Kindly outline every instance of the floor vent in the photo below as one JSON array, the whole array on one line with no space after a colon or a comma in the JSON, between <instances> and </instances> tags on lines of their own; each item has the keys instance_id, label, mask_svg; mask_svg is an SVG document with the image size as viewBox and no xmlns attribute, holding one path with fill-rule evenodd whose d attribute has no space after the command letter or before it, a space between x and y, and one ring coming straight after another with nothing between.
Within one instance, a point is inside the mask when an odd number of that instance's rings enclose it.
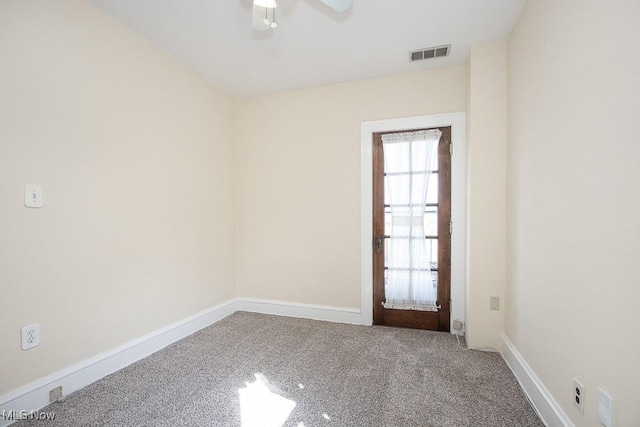
<instances>
[{"instance_id":1,"label":"floor vent","mask_svg":"<svg viewBox=\"0 0 640 427\"><path fill-rule=\"evenodd\" d=\"M450 51L451 45L445 45L419 50L410 52L410 59L412 62L426 59L430 59L448 56Z\"/></svg>"}]
</instances>

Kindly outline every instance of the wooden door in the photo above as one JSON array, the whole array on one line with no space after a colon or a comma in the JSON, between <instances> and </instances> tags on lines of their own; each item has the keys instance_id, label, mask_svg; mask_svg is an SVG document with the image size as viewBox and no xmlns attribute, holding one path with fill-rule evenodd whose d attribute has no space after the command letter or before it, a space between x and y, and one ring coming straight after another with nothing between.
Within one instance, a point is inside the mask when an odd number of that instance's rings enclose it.
<instances>
[{"instance_id":1,"label":"wooden door","mask_svg":"<svg viewBox=\"0 0 640 427\"><path fill-rule=\"evenodd\" d=\"M385 187L384 154L382 143L382 135L393 132L375 133L373 137L373 270L374 286L373 290L374 306L373 312L374 324L381 325L444 331L450 331L450 310L451 306L450 295L451 267L451 127L436 128L442 132L438 145L437 168L431 172L437 176L437 194L429 200L425 206L425 215L435 215L437 219L437 232L426 233L425 238L428 244L437 248L434 252L431 268L437 288L437 311L420 311L397 309L387 309L382 306L385 299L385 280L387 267L385 263L385 252L389 236L388 229L385 233L385 211L389 215L389 205L385 205Z\"/></svg>"}]
</instances>

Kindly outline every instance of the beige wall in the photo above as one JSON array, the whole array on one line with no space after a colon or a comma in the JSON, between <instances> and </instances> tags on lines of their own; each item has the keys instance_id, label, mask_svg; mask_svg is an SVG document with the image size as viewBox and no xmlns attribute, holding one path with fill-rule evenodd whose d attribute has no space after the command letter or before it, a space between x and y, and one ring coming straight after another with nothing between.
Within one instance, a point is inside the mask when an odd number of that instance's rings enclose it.
<instances>
[{"instance_id":1,"label":"beige wall","mask_svg":"<svg viewBox=\"0 0 640 427\"><path fill-rule=\"evenodd\" d=\"M235 296L234 247L234 137L233 100L217 91L195 74L85 1L3 0L0 4L0 262L0 289L2 305L0 312L0 394L167 325ZM42 345L27 351L20 350L19 328L37 322L41 325ZM22 204L25 183L40 183L44 189L44 208L28 209Z\"/></svg>"},{"instance_id":2,"label":"beige wall","mask_svg":"<svg viewBox=\"0 0 640 427\"><path fill-rule=\"evenodd\" d=\"M508 149L508 249L506 333L562 407L577 426L600 426L596 414L596 389L601 386L614 397L615 426L640 426L639 384L640 380L640 319L638 304L640 297L640 190L640 128L637 123L640 110L640 59L638 54L640 3L636 1L571 1L535 0L527 3L509 40L508 57L509 144ZM572 404L572 377L580 379L586 388L585 415L580 415Z\"/></svg>"},{"instance_id":3,"label":"beige wall","mask_svg":"<svg viewBox=\"0 0 640 427\"><path fill-rule=\"evenodd\" d=\"M360 135L362 122L447 112L464 111L466 96L466 67L456 67L412 74L293 91L239 100L237 104L237 156L238 286L240 296L355 308L360 308Z\"/></svg>"},{"instance_id":4,"label":"beige wall","mask_svg":"<svg viewBox=\"0 0 640 427\"><path fill-rule=\"evenodd\" d=\"M504 330L505 256L505 215L506 131L506 43L502 41L472 46L468 61L467 124L467 230L466 337L468 345L473 348L491 347L496 349L500 348L500 335ZM500 311L489 310L491 296L500 297Z\"/></svg>"}]
</instances>

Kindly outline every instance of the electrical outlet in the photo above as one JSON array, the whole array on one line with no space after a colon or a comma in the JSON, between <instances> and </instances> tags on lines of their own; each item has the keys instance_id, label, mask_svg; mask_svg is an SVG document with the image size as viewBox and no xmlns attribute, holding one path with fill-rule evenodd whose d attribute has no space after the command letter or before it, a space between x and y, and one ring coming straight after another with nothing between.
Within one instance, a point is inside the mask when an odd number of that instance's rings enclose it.
<instances>
[{"instance_id":1,"label":"electrical outlet","mask_svg":"<svg viewBox=\"0 0 640 427\"><path fill-rule=\"evenodd\" d=\"M496 296L492 296L491 298L490 296L490 310L500 310L500 298Z\"/></svg>"},{"instance_id":2,"label":"electrical outlet","mask_svg":"<svg viewBox=\"0 0 640 427\"><path fill-rule=\"evenodd\" d=\"M574 377L573 392L573 402L576 407L581 414L584 414L584 388L582 384Z\"/></svg>"},{"instance_id":3,"label":"electrical outlet","mask_svg":"<svg viewBox=\"0 0 640 427\"><path fill-rule=\"evenodd\" d=\"M25 326L21 330L21 349L26 350L38 346L40 343L40 331L39 324L34 324Z\"/></svg>"},{"instance_id":4,"label":"electrical outlet","mask_svg":"<svg viewBox=\"0 0 640 427\"><path fill-rule=\"evenodd\" d=\"M463 326L463 322L457 319L456 318L453 322L453 329L457 331L458 331L462 330Z\"/></svg>"}]
</instances>

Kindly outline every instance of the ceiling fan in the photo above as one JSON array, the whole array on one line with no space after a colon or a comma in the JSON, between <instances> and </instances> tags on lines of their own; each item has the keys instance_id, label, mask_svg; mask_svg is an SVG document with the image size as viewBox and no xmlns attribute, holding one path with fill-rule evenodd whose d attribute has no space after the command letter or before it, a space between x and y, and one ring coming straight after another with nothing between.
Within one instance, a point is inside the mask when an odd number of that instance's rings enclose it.
<instances>
[{"instance_id":1,"label":"ceiling fan","mask_svg":"<svg viewBox=\"0 0 640 427\"><path fill-rule=\"evenodd\" d=\"M253 11L252 26L254 30L262 31L276 28L278 26L275 18L277 5L275 0L253 0ZM339 12L342 12L348 9L352 4L352 0L319 0L329 7Z\"/></svg>"}]
</instances>

